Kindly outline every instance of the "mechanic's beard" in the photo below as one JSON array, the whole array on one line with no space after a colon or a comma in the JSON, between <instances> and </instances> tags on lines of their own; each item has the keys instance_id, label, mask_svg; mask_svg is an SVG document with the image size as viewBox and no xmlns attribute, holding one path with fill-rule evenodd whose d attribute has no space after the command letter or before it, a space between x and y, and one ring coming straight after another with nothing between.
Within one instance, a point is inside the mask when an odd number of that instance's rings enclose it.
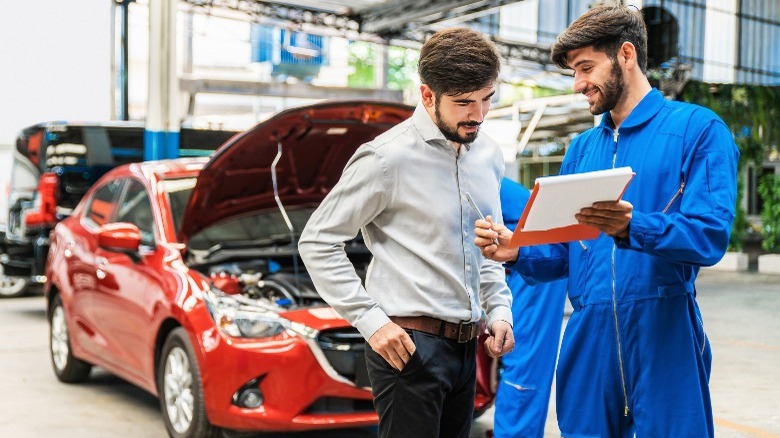
<instances>
[{"instance_id":1,"label":"mechanic's beard","mask_svg":"<svg viewBox=\"0 0 780 438\"><path fill-rule=\"evenodd\" d=\"M610 111L615 108L618 103L623 99L624 90L623 79L623 74L617 62L613 62L610 77L599 89L601 97L591 108L590 110L592 114L597 115Z\"/></svg>"},{"instance_id":2,"label":"mechanic's beard","mask_svg":"<svg viewBox=\"0 0 780 438\"><path fill-rule=\"evenodd\" d=\"M435 103L435 123L447 140L460 144L469 144L475 141L479 132L479 129L472 133L468 133L464 135L460 135L457 130L459 126L475 126L479 127L481 123L476 121L460 122L454 127L442 120L439 109L438 100Z\"/></svg>"}]
</instances>

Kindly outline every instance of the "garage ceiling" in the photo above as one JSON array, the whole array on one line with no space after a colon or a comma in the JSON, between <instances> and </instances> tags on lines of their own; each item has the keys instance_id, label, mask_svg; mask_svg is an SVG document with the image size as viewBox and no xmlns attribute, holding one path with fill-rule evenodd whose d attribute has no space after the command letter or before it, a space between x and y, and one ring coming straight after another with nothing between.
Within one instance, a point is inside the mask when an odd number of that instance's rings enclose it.
<instances>
[{"instance_id":1,"label":"garage ceiling","mask_svg":"<svg viewBox=\"0 0 780 438\"><path fill-rule=\"evenodd\" d=\"M417 47L424 42L427 36L442 28L478 18L496 11L499 7L519 2L523 0L350 0L288 0L275 2L256 0L181 0L198 11L211 14L229 13L242 15L255 22L304 31L308 33L346 37L355 40L362 40L408 47ZM546 67L551 65L549 58L549 47L526 43L494 39L502 55L509 60L529 61Z\"/></svg>"}]
</instances>

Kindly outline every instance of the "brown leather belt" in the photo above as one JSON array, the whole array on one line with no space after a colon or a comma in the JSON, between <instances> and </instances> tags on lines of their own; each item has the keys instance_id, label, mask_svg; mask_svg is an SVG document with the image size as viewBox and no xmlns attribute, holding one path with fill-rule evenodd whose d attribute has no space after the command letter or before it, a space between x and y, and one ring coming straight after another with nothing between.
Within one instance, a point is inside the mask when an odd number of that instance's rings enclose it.
<instances>
[{"instance_id":1,"label":"brown leather belt","mask_svg":"<svg viewBox=\"0 0 780 438\"><path fill-rule=\"evenodd\" d=\"M476 322L466 323L453 323L426 316L419 316L407 317L391 316L390 320L404 329L419 331L463 343L467 342L477 337L479 334L478 324Z\"/></svg>"}]
</instances>

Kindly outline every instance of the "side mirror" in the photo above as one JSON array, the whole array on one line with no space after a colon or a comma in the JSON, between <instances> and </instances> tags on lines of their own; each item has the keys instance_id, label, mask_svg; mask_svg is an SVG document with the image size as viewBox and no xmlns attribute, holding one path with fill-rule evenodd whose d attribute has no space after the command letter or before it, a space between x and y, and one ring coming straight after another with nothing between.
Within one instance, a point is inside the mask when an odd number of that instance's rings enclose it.
<instances>
[{"instance_id":1,"label":"side mirror","mask_svg":"<svg viewBox=\"0 0 780 438\"><path fill-rule=\"evenodd\" d=\"M100 227L98 231L98 245L102 248L112 251L123 252L138 252L141 239L141 233L136 225L129 223L110 223Z\"/></svg>"}]
</instances>

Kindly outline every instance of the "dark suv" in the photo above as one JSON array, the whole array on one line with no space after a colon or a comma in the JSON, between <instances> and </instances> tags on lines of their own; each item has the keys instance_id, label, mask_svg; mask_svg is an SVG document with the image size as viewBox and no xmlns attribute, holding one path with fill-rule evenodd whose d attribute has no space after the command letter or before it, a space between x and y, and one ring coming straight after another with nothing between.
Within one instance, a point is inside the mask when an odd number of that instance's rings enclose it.
<instances>
[{"instance_id":1,"label":"dark suv","mask_svg":"<svg viewBox=\"0 0 780 438\"><path fill-rule=\"evenodd\" d=\"M49 245L48 234L56 223L69 215L93 183L110 169L120 165L144 160L144 127L142 123L130 122L89 123L48 122L34 125L22 130L17 138L12 167L8 197L8 214L5 230L0 229L0 297L18 296L38 287L46 280L43 271ZM207 156L237 132L231 131L182 128L180 134L180 153L182 157Z\"/></svg>"}]
</instances>

